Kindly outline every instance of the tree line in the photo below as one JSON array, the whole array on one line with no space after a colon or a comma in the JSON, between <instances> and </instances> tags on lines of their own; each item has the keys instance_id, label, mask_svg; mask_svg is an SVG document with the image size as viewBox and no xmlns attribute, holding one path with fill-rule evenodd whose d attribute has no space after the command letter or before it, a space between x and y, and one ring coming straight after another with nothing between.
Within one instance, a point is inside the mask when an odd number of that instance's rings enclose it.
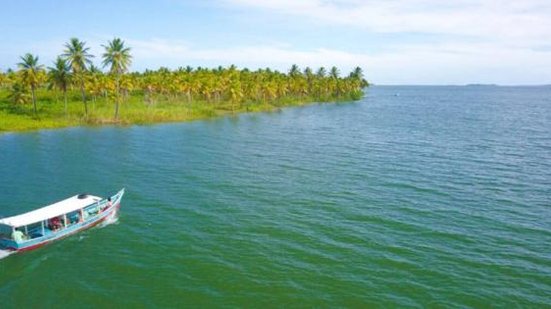
<instances>
[{"instance_id":1,"label":"tree line","mask_svg":"<svg viewBox=\"0 0 551 309\"><path fill-rule=\"evenodd\" d=\"M246 68L238 69L234 64L229 67L205 68L181 67L175 70L162 67L156 70L147 70L143 72L128 72L132 61L131 49L118 37L102 45L104 52L101 57L102 70L93 64L94 55L90 54L86 43L76 38L71 38L64 46L63 53L57 57L50 68L39 63L39 57L29 53L21 56L16 71L10 70L4 73L0 72L0 87L8 89L10 101L14 104L32 103L34 116L37 116L37 88L63 93L65 115L67 112L67 91L79 91L85 117L89 114L88 102L101 97L114 103L114 120L119 118L119 105L131 95L139 95L148 107L159 101L171 102L175 104L196 101L211 103L230 102L233 110L245 102L263 102L272 103L282 99L289 98L319 101L327 101L341 99L359 99L363 94L362 89L368 85L361 68L357 67L347 76L341 77L338 68L332 67L328 72L323 66L314 71L308 67L302 70L294 64L286 74L269 68L252 71Z\"/></svg>"}]
</instances>

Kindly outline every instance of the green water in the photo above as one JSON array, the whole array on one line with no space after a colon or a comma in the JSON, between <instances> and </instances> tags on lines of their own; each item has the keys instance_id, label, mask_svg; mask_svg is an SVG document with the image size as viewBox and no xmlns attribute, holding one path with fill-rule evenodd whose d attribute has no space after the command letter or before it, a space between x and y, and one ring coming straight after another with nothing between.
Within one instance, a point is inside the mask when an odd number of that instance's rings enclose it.
<instances>
[{"instance_id":1,"label":"green water","mask_svg":"<svg viewBox=\"0 0 551 309\"><path fill-rule=\"evenodd\" d=\"M2 308L69 307L340 307L551 307L551 87L371 87L362 101L342 104L326 104L198 122L148 126L81 128L0 135L0 214L7 217L83 192L106 195L127 187L119 219L115 223L93 229L32 252L13 255L0 260L0 300Z\"/></svg>"}]
</instances>

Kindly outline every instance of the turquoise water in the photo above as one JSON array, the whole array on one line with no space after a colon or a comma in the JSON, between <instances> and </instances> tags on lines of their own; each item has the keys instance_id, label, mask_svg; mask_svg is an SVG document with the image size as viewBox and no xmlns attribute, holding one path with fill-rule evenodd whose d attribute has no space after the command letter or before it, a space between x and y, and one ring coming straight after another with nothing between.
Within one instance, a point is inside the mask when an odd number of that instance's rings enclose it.
<instances>
[{"instance_id":1,"label":"turquoise water","mask_svg":"<svg viewBox=\"0 0 551 309\"><path fill-rule=\"evenodd\" d=\"M551 297L551 87L389 87L377 86L370 88L362 101L338 104L322 104L199 122L147 126L80 128L0 135L0 214L7 217L84 191L102 196L127 187L118 221L74 236L41 249L0 259L0 293L2 308L59 306L152 307L182 306L297 307L388 307L392 306L481 307L497 306L550 307Z\"/></svg>"}]
</instances>

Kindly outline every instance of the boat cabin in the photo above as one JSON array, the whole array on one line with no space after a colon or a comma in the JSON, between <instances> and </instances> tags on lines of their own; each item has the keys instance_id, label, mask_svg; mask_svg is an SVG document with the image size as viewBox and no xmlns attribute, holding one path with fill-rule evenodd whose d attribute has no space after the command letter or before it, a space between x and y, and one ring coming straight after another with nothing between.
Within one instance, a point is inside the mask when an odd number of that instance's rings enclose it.
<instances>
[{"instance_id":1,"label":"boat cabin","mask_svg":"<svg viewBox=\"0 0 551 309\"><path fill-rule=\"evenodd\" d=\"M109 201L96 196L85 194L80 194L45 207L22 214L6 218L0 219L0 248L5 248L16 250L31 246L35 246L47 241L64 236L76 231L98 217L101 212L110 205Z\"/></svg>"}]
</instances>

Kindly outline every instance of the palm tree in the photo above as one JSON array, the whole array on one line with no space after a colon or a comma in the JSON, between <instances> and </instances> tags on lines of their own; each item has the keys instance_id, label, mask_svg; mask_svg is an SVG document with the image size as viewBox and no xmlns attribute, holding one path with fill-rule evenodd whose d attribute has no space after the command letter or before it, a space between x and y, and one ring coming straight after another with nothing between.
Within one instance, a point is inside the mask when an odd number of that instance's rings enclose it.
<instances>
[{"instance_id":1,"label":"palm tree","mask_svg":"<svg viewBox=\"0 0 551 309\"><path fill-rule=\"evenodd\" d=\"M232 72L230 76L229 90L229 94L230 100L232 104L232 112L236 111L235 110L235 104L240 102L243 96L243 93L241 83L239 79L239 73L236 73Z\"/></svg>"},{"instance_id":2,"label":"palm tree","mask_svg":"<svg viewBox=\"0 0 551 309\"><path fill-rule=\"evenodd\" d=\"M311 93L312 91L314 76L312 69L310 67L306 67L304 70L304 75L306 78L308 86L308 92Z\"/></svg>"},{"instance_id":3,"label":"palm tree","mask_svg":"<svg viewBox=\"0 0 551 309\"><path fill-rule=\"evenodd\" d=\"M88 109L87 105L84 85L85 81L85 77L84 74L87 70L87 65L92 64L91 59L94 56L88 53L89 49L88 47L85 47L85 42L81 41L76 38L71 38L69 42L65 44L65 50L62 56L66 58L68 61L75 77L79 80L80 88L85 109L85 115L88 116Z\"/></svg>"},{"instance_id":4,"label":"palm tree","mask_svg":"<svg viewBox=\"0 0 551 309\"><path fill-rule=\"evenodd\" d=\"M359 80L363 79L363 69L362 71L361 67L357 67L350 73L350 77L352 78L359 79Z\"/></svg>"},{"instance_id":5,"label":"palm tree","mask_svg":"<svg viewBox=\"0 0 551 309\"><path fill-rule=\"evenodd\" d=\"M117 75L116 76L116 86L117 96L115 114L115 119L118 119L119 103L120 79L121 75L125 73L128 69L131 63L132 56L130 54L130 48L124 46L124 42L119 38L114 38L112 41L108 42L108 45L102 45L105 49L105 53L102 55L103 59L103 67L110 65L110 73Z\"/></svg>"},{"instance_id":6,"label":"palm tree","mask_svg":"<svg viewBox=\"0 0 551 309\"><path fill-rule=\"evenodd\" d=\"M63 92L64 98L64 106L65 116L67 116L67 88L69 84L70 80L70 72L71 68L67 60L63 58L58 56L54 63L54 67L49 67L49 74L50 80L53 86L59 89Z\"/></svg>"},{"instance_id":7,"label":"palm tree","mask_svg":"<svg viewBox=\"0 0 551 309\"><path fill-rule=\"evenodd\" d=\"M0 88L4 88L4 86L6 83L8 79L7 74L5 74L1 72L0 73Z\"/></svg>"},{"instance_id":8,"label":"palm tree","mask_svg":"<svg viewBox=\"0 0 551 309\"><path fill-rule=\"evenodd\" d=\"M88 73L86 78L85 87L92 96L92 110L95 110L97 97L101 95L103 90L101 87L100 81L102 73L100 69L94 65L92 63L89 68Z\"/></svg>"},{"instance_id":9,"label":"palm tree","mask_svg":"<svg viewBox=\"0 0 551 309\"><path fill-rule=\"evenodd\" d=\"M313 76L313 72L311 68L310 67L306 67L304 70L304 75L308 78L312 78Z\"/></svg>"},{"instance_id":10,"label":"palm tree","mask_svg":"<svg viewBox=\"0 0 551 309\"><path fill-rule=\"evenodd\" d=\"M301 74L298 65L294 64L293 64L290 69L289 72L289 76L294 77L295 77Z\"/></svg>"},{"instance_id":11,"label":"palm tree","mask_svg":"<svg viewBox=\"0 0 551 309\"><path fill-rule=\"evenodd\" d=\"M38 56L34 56L28 53L23 56L19 58L23 61L17 64L20 69L20 73L24 84L30 87L35 116L37 115L37 111L35 91L36 87L40 84L42 77L43 70L43 65L38 65Z\"/></svg>"},{"instance_id":12,"label":"palm tree","mask_svg":"<svg viewBox=\"0 0 551 309\"><path fill-rule=\"evenodd\" d=\"M12 85L8 96L9 100L15 104L24 104L28 102L29 96L27 90L23 85L17 82Z\"/></svg>"},{"instance_id":13,"label":"palm tree","mask_svg":"<svg viewBox=\"0 0 551 309\"><path fill-rule=\"evenodd\" d=\"M326 73L326 69L324 67L320 67L317 71L316 76L320 78L321 78L325 77Z\"/></svg>"},{"instance_id":14,"label":"palm tree","mask_svg":"<svg viewBox=\"0 0 551 309\"><path fill-rule=\"evenodd\" d=\"M10 68L8 68L5 74L5 78L4 87L10 87L16 82L17 78L17 74Z\"/></svg>"},{"instance_id":15,"label":"palm tree","mask_svg":"<svg viewBox=\"0 0 551 309\"><path fill-rule=\"evenodd\" d=\"M334 66L333 66L330 71L330 76L334 79L338 79L339 73L340 75L338 68Z\"/></svg>"},{"instance_id":16,"label":"palm tree","mask_svg":"<svg viewBox=\"0 0 551 309\"><path fill-rule=\"evenodd\" d=\"M363 69L362 71L361 67L357 67L350 73L349 77L355 80L359 83L359 87L361 88L366 87L370 84L364 78Z\"/></svg>"}]
</instances>

